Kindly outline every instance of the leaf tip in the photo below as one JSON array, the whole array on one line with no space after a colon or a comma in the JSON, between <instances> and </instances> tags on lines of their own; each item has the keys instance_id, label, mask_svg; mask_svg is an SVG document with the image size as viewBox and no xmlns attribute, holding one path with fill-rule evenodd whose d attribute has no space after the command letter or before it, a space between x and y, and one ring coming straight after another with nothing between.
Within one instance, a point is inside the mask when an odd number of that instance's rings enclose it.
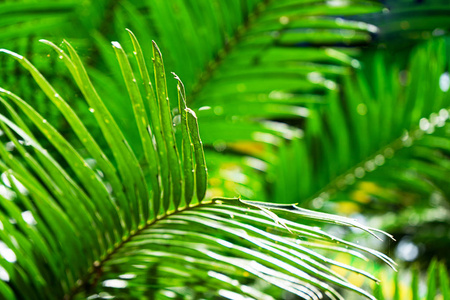
<instances>
[{"instance_id":1,"label":"leaf tip","mask_svg":"<svg viewBox=\"0 0 450 300\"><path fill-rule=\"evenodd\" d=\"M171 72L171 73L177 81L181 81L179 77L175 72Z\"/></svg>"},{"instance_id":2,"label":"leaf tip","mask_svg":"<svg viewBox=\"0 0 450 300\"><path fill-rule=\"evenodd\" d=\"M185 93L184 89L184 85L182 81L178 75L174 72L171 72L174 77L178 82L177 86L179 90L183 92L183 94Z\"/></svg>"},{"instance_id":3,"label":"leaf tip","mask_svg":"<svg viewBox=\"0 0 450 300\"><path fill-rule=\"evenodd\" d=\"M9 50L2 48L1 47L0 52L1 52L5 53L14 57L18 59L24 59L24 57L23 56Z\"/></svg>"},{"instance_id":4,"label":"leaf tip","mask_svg":"<svg viewBox=\"0 0 450 300\"><path fill-rule=\"evenodd\" d=\"M133 42L134 45L137 41L137 39L135 35L130 29L126 28L124 29L127 31Z\"/></svg>"},{"instance_id":5,"label":"leaf tip","mask_svg":"<svg viewBox=\"0 0 450 300\"><path fill-rule=\"evenodd\" d=\"M154 53L158 53L156 54L160 57L158 58L162 58L162 54L157 44L154 40L152 40L153 50L154 48Z\"/></svg>"},{"instance_id":6,"label":"leaf tip","mask_svg":"<svg viewBox=\"0 0 450 300\"><path fill-rule=\"evenodd\" d=\"M119 42L115 41L112 41L111 43L113 47L118 49L122 49L122 48Z\"/></svg>"}]
</instances>

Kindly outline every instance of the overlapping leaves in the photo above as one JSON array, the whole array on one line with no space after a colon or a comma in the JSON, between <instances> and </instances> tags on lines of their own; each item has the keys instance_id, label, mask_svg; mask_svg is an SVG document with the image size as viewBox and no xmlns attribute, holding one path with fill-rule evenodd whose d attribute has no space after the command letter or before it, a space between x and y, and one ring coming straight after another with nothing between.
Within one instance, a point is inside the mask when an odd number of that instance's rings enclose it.
<instances>
[{"instance_id":1,"label":"overlapping leaves","mask_svg":"<svg viewBox=\"0 0 450 300\"><path fill-rule=\"evenodd\" d=\"M46 37L74 38L78 50L88 52L90 72L100 95L111 100L106 103L139 159L145 154L137 152L140 148L135 124L127 120L133 116L133 108L122 100L121 93L124 87L121 78L121 74L109 46L110 37L127 41L122 28L127 27L140 34L143 51L151 51L151 39L157 39L166 54L166 62L185 80L189 104L200 117L202 136L205 143L220 151L229 150L267 159L266 155L251 149L277 145L284 139L299 139L303 133L299 130L277 121L289 120L297 125L304 123L304 118L314 114L316 107L333 99L338 78L360 64L354 58L358 52L356 46L366 43L378 29L367 23L348 20L353 16L380 11L382 7L377 1L310 1L306 4L302 1L241 0L221 1L110 1L99 1L53 3L43 2L28 8L17 5L16 12L33 16L45 10L51 11L49 18L59 16L65 21L52 31L46 26L41 33ZM29 88L31 84L25 79L17 83L13 77L6 77L3 81L6 86L24 90L24 95L36 97L36 108L40 113L48 111L53 112L46 117L54 123L61 121L57 113L46 105L42 96ZM24 32L25 37L5 42L3 46L16 51L45 56L47 52L34 45ZM96 132L96 126L91 123L83 100L73 100L94 137L101 134ZM55 65L55 59L50 57L37 62L44 67L46 76L52 76L51 70ZM72 90L73 86L63 73L53 79L66 90ZM21 70L9 60L5 60L5 71L20 74ZM238 195L243 190L230 185L226 190ZM21 25L28 28L33 26L34 18L30 17ZM223 155L220 167L231 164ZM124 42L124 48L131 47L131 43ZM174 87L169 92L175 100ZM255 140L257 144L241 144ZM252 192L244 192L243 196L251 196ZM256 193L259 197L265 197L264 193ZM63 120L58 126L66 126ZM43 24L47 18L40 18ZM66 135L70 141L69 130Z\"/></svg>"},{"instance_id":2,"label":"overlapping leaves","mask_svg":"<svg viewBox=\"0 0 450 300\"><path fill-rule=\"evenodd\" d=\"M394 274L392 279L388 283L381 284L375 289L375 293L378 299L387 299L391 295L392 300L398 300L408 298L415 300L424 299L433 299L440 296L443 300L450 299L449 280L448 270L444 262L439 262L436 260L432 260L426 272L426 278L422 278L419 270L417 266L409 269L401 269L398 274ZM409 282L405 282L406 277L410 277ZM411 276L404 276L407 274Z\"/></svg>"},{"instance_id":3,"label":"overlapping leaves","mask_svg":"<svg viewBox=\"0 0 450 300\"><path fill-rule=\"evenodd\" d=\"M0 263L0 295L7 299L46 299L84 297L107 298L116 295L136 298L153 295L158 298L175 298L179 295L193 295L198 298L212 294L231 299L237 293L257 299L272 298L250 286L257 278L308 299L319 299L323 292L333 299L342 299L335 287L346 288L372 299L370 294L350 284L330 269L329 265L337 265L375 280L371 275L327 258L310 249L316 248L342 252L361 257L360 251L374 255L392 266L393 262L381 253L338 239L310 225L301 225L300 220L305 219L314 223L327 222L360 228L374 234L376 230L359 225L353 220L312 212L292 206L282 206L232 199L203 200L206 188L206 166L195 113L187 108L184 88L178 77L179 108L183 141L180 147L176 144L162 58L157 45L153 44L155 84L153 88L140 46L133 34L129 31L141 77L134 76L127 56L118 42L113 44L131 101L144 159L140 162L94 87L76 52L68 42L63 42L66 51L47 41L41 41L50 46L65 64L89 106L109 148L108 156L65 100L31 63L22 56L7 50L0 50L19 62L32 76L42 90L65 118L79 141L77 148L25 101L9 91L1 89L1 104L5 109L0 122L4 135L0 152L0 166L5 187L1 195L0 230L2 259ZM37 128L32 131L26 124L19 111ZM285 213L297 222L278 217L277 212ZM193 284L193 288L186 292L186 286Z\"/></svg>"},{"instance_id":4,"label":"overlapping leaves","mask_svg":"<svg viewBox=\"0 0 450 300\"><path fill-rule=\"evenodd\" d=\"M365 75L362 71L352 78L345 77L344 97L340 98L336 94L334 100L319 110L318 114L310 118L305 126L305 140L281 148L282 162L297 161L297 163L281 164L280 172L288 181L277 181L276 184L292 185L292 181L301 182L296 190L291 190L286 194L287 189L281 185L277 187L288 202L299 197L310 203L315 200L317 205L343 190L342 198L349 198L347 187L362 181L372 181L381 188L398 187L427 196L436 192L448 198L448 180L445 176L448 171L448 136L447 129L449 116L448 71L448 38L439 38L417 47L407 65L387 65L386 60L390 59L379 52L373 59L373 75ZM380 198L390 198L392 203L397 201L386 195ZM309 157L315 157L312 163Z\"/></svg>"}]
</instances>

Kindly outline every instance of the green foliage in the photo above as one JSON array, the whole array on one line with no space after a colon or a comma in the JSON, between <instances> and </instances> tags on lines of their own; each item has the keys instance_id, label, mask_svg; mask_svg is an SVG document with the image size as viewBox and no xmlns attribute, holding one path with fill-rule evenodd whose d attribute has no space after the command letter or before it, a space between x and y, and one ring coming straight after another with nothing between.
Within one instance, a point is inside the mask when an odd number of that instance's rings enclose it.
<instances>
[{"instance_id":1,"label":"green foliage","mask_svg":"<svg viewBox=\"0 0 450 300\"><path fill-rule=\"evenodd\" d=\"M118 67L111 55L109 40L127 40L122 28L129 28L141 36L143 52L152 51L151 39L157 40L165 52L170 70L175 70L185 81L190 104L200 118L203 139L206 144L252 140L268 142L278 137L297 136L296 131L272 123L260 122L264 119L306 117L309 111L299 105L326 101L326 94L335 88L335 77L349 72L348 66L357 66L358 62L351 57L357 50L347 47L368 41L377 28L369 24L334 17L368 13L381 10L382 6L374 1L358 1L342 2L333 5L320 1L313 1L309 6L300 1L235 0L226 2L218 1L119 1L97 1L69 2L66 10L57 9L62 3L47 2L35 5L37 11L48 10L66 20L55 30L49 27L46 31L36 33L41 37L54 40L63 38L76 42L77 49L86 53L89 65L93 67L92 78L98 85L98 92L109 99L107 104L134 148L136 127L126 120L132 117L132 107L121 99L120 95L123 88ZM2 47L18 52L32 54L25 48L33 48L32 53L45 56L49 53L41 47L37 47L27 35L15 33L15 38L2 43ZM9 77L2 86L14 90L20 87L24 92L25 99L35 94L28 81L20 85ZM44 68L42 72L51 78L51 69L56 64L51 57L38 63ZM57 120L59 115L39 98L37 106L43 110L50 110ZM5 60L5 70L19 74L21 70ZM34 9L17 6L18 14L30 14ZM71 90L69 80L64 80L63 89ZM85 115L88 108L78 104L83 108L80 113ZM169 93L174 90L174 83L169 83ZM36 20L32 21L45 23L45 19ZM171 99L176 99L176 94L172 92ZM131 47L130 43L125 43L124 48ZM21 26L26 26L31 23L24 22ZM16 22L11 27L20 27ZM231 132L230 128L240 128Z\"/></svg>"},{"instance_id":2,"label":"green foliage","mask_svg":"<svg viewBox=\"0 0 450 300\"><path fill-rule=\"evenodd\" d=\"M310 211L293 206L222 198L203 201L206 187L206 167L195 113L186 107L183 121L185 145L194 145L183 154L195 157L195 172L189 159L181 160L176 147L161 53L154 42L154 61L155 95L134 35L129 32L136 49L135 56L140 64L141 78L137 79L119 42L113 43L134 111L134 118L140 133L140 143L146 156L141 164L93 86L78 55L68 42L64 42L67 52L47 41L41 41L51 46L67 67L84 96L109 146L112 157L106 155L68 104L30 62L22 56L8 50L0 50L18 61L31 75L64 116L83 146L77 150L43 117L17 95L1 88L0 98L13 122L6 115L0 115L1 125L7 137L17 148L17 153L8 153L5 144L1 146L2 162L0 166L15 197L8 199L1 195L2 252L7 254L1 264L3 275L1 295L8 299L65 298L112 295L122 298L159 298L191 295L195 297L228 296L238 292L256 299L273 298L255 289L244 286L244 282L258 278L307 299L316 299L323 292L333 299L341 299L340 293L331 285L352 290L373 300L369 293L351 284L328 267L334 265L376 280L371 274L329 259L295 241L294 236L300 236L311 245L315 243L331 251L345 251L352 249L372 254L394 267L395 263L382 253L334 237L315 227L299 224L277 216L278 211L289 218L310 220L315 224L325 222L360 228L376 236L377 230L365 227L349 219ZM198 201L185 198L188 182L181 178L181 168L194 171ZM45 150L16 111L26 115L53 147L53 151ZM151 122L147 116L147 107L158 107L158 119ZM179 107L185 106L183 87L179 80ZM160 123L161 144L153 135L157 127ZM147 85L144 103L139 85ZM50 153L60 153L61 163ZM83 153L94 159L90 165ZM339 242L342 246L330 247ZM167 189L163 182L170 182Z\"/></svg>"},{"instance_id":3,"label":"green foliage","mask_svg":"<svg viewBox=\"0 0 450 300\"><path fill-rule=\"evenodd\" d=\"M344 77L344 92L342 98L319 110L319 114L305 126L305 140L282 146L279 159L273 161L275 175L284 179L275 182L274 198L284 202L300 201L304 205L349 215L364 212L366 217L377 216L371 226L381 226L399 239L412 242L415 247L420 247L419 259L429 262L434 255L448 260L449 229L448 224L450 191L449 186L449 115L450 99L447 85L450 47L448 37L438 37L414 48L406 62L392 58L389 51L378 50L366 60L365 71L359 71L352 77ZM299 181L308 183L299 185L294 189L287 189Z\"/></svg>"},{"instance_id":4,"label":"green foliage","mask_svg":"<svg viewBox=\"0 0 450 300\"><path fill-rule=\"evenodd\" d=\"M444 75L449 65L448 54L450 50L448 39L439 38L416 48L406 66L390 64L386 54L380 51L373 58L369 69L374 74L359 72L354 76L344 76L344 97L331 99L329 105L321 107L316 113L308 119L305 128L305 139L284 147L280 161L290 160L285 170L283 164L278 172L284 172L283 177L295 177L288 181L279 181L279 190L287 190L286 185L301 181L299 176L308 183L298 187L283 198L275 197L281 201L290 202L300 198L303 202L322 201L338 194L338 198L349 199L347 187L362 181L370 181L382 187L406 188L410 192L414 191L431 194L438 187L441 194L447 198L450 194L448 187L448 179L445 175L448 170L448 136L446 127L449 117L450 98L447 92L439 86L440 77ZM291 174L292 165L301 170L297 176ZM417 182L426 177L427 182ZM396 203L397 198L390 201Z\"/></svg>"},{"instance_id":5,"label":"green foliage","mask_svg":"<svg viewBox=\"0 0 450 300\"><path fill-rule=\"evenodd\" d=\"M5 1L0 4L0 46L7 55L0 55L0 171L4 185L0 185L0 299L76 298L169 299L277 299L294 295L308 299L348 297L346 289L357 296L374 297L338 272L335 267L378 281L361 264L330 259L330 254L341 253L358 261L368 252L394 268L394 262L382 253L343 239L330 224L356 227L375 236L382 231L358 224L355 220L305 209L301 205L333 213L377 215L368 222L421 245L422 256L446 256L449 208L449 95L438 83L448 77L449 55L447 7L439 1L384 1L389 11L377 1L226 0L22 1ZM428 297L432 299L438 290L446 300L448 278L444 265L431 263L427 281L419 272L412 272L412 295L418 299L424 295L418 285L428 281ZM372 290L376 298L386 299L385 282ZM394 298L400 298L401 276L396 276ZM364 46L375 36L377 49ZM242 199L257 199L273 202L266 203ZM66 39L58 45L48 42Z\"/></svg>"},{"instance_id":6,"label":"green foliage","mask_svg":"<svg viewBox=\"0 0 450 300\"><path fill-rule=\"evenodd\" d=\"M449 281L448 282L449 275L445 263L433 260L426 271L426 278L421 279L422 275L417 267L409 269L401 269L398 273L394 274L394 280L389 281L389 280L384 281L376 288L378 295L377 294L378 299L383 299L383 298L396 300L405 299L412 299L416 300L425 299L435 299L437 298L445 300L449 299L449 295L448 291ZM387 295L392 294L393 290L393 297L391 298Z\"/></svg>"}]
</instances>

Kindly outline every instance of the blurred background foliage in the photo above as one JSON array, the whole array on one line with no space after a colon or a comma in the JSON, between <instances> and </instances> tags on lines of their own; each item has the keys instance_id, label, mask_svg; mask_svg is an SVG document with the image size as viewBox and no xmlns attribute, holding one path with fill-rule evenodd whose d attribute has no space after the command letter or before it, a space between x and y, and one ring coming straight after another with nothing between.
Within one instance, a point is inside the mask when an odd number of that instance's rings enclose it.
<instances>
[{"instance_id":1,"label":"blurred background foliage","mask_svg":"<svg viewBox=\"0 0 450 300\"><path fill-rule=\"evenodd\" d=\"M124 28L130 28L140 39L144 52L151 52L151 40L156 40L165 54L166 72L175 71L185 83L188 103L198 115L210 173L208 196L233 196L286 203L298 203L304 207L350 216L394 234L398 242L385 244L383 249L407 269L415 261L414 270L435 270L433 257L441 261L439 274L444 274L450 260L450 139L449 108L450 69L449 1L423 0L354 1L350 0L271 1L267 0L218 1L156 0L10 1L0 2L0 46L28 57L59 90L86 123L94 136L100 135L87 106L74 87L68 73L38 40L47 39L59 43L63 38L71 42L84 60L100 93L136 152L142 154L136 124L127 121L132 117L132 106L122 98L125 88L109 40L128 41ZM64 120L14 60L0 55L0 87L18 92L70 140L72 134ZM340 231L339 235L348 235L358 242L364 239L352 231ZM132 45L124 42L127 54L132 56ZM175 91L176 81L171 80L169 91ZM418 278L425 275L416 273L405 277ZM400 278L409 271L399 272ZM439 293L445 294L443 285ZM177 95L171 94L174 103Z\"/></svg>"}]
</instances>

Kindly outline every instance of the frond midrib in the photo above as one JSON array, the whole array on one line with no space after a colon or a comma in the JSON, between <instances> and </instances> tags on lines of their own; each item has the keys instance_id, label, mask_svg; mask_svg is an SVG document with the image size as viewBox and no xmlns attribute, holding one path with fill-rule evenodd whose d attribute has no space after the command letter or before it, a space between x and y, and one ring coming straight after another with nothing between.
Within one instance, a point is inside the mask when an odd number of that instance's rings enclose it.
<instances>
[{"instance_id":1,"label":"frond midrib","mask_svg":"<svg viewBox=\"0 0 450 300\"><path fill-rule=\"evenodd\" d=\"M376 169L384 165L375 165L373 170L368 171L365 166L369 161L374 161L377 156L381 155L385 158L392 160L396 158L395 154L399 151L407 147L413 147L415 142L420 140L427 133L423 131L417 126L413 126L402 134L402 136L395 138L387 144L383 145L377 150L363 159L332 179L331 179L329 183L309 197L303 202L307 205L310 204L315 200L324 196L328 199L330 198L339 191L347 188L352 185L354 185L356 181L364 179L368 173L376 171ZM357 177L354 175L357 168L362 168L364 172L363 176ZM350 183L345 181L347 176L354 176L355 178L354 182ZM407 137L411 143L405 143L404 138ZM442 109L450 111L450 107ZM447 118L445 122L450 121Z\"/></svg>"},{"instance_id":2,"label":"frond midrib","mask_svg":"<svg viewBox=\"0 0 450 300\"><path fill-rule=\"evenodd\" d=\"M144 225L140 225L137 229L132 231L127 235L123 236L121 242L115 244L113 248L109 249L104 257L99 260L96 260L89 269L87 274L76 282L76 286L72 287L68 293L64 297L65 300L70 300L75 299L74 297L88 287L92 287L96 285L103 272L102 270L104 265L113 258L113 256L126 246L132 239L161 221L178 214L188 211L194 210L201 207L209 206L216 203L215 199L209 201L205 201L180 208L177 210L171 211L152 220L150 220ZM93 285L88 283L91 279L94 279Z\"/></svg>"},{"instance_id":3,"label":"frond midrib","mask_svg":"<svg viewBox=\"0 0 450 300\"><path fill-rule=\"evenodd\" d=\"M254 10L247 15L242 25L235 29L234 35L228 41L224 43L222 48L218 50L214 58L209 61L206 65L206 69L199 75L197 81L193 86L192 90L189 96L189 102L194 103L196 98L207 84L214 74L218 68L224 61L234 48L238 45L241 38L250 30L252 25L255 21L263 12L272 0L262 0L260 3L256 4Z\"/></svg>"}]
</instances>

